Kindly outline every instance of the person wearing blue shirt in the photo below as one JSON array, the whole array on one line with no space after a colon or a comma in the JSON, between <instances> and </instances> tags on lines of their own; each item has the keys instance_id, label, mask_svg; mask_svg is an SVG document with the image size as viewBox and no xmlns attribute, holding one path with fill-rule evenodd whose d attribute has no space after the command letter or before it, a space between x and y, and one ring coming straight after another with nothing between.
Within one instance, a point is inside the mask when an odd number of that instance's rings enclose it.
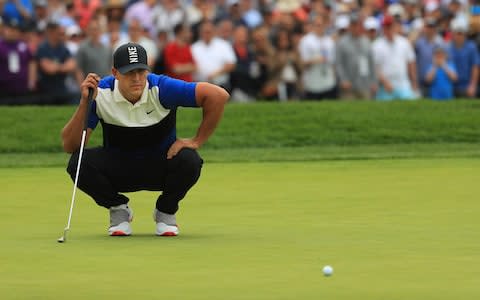
<instances>
[{"instance_id":1,"label":"person wearing blue shirt","mask_svg":"<svg viewBox=\"0 0 480 300\"><path fill-rule=\"evenodd\" d=\"M146 49L138 44L128 43L119 47L113 55L112 75L102 78L93 73L88 74L81 85L81 99L77 110L62 131L63 146L65 151L72 154L67 170L73 180L76 174L83 131L83 121L88 114L87 140L100 121L103 131L103 146L84 149L78 180L78 188L93 198L98 205L109 209L110 219L109 236L129 236L132 232L130 223L133 217L128 198L123 193L143 190L162 191L156 202L154 210L154 220L156 224L156 236L176 236L179 232L175 215L179 208L179 203L199 178L203 162L196 150L211 136L219 122L229 95L223 88L209 83L199 82L188 82L148 72ZM178 107L202 107L203 117L194 138L181 139L176 136L176 112ZM89 109L87 96L89 89L93 89L94 101Z\"/></svg>"},{"instance_id":2,"label":"person wearing blue shirt","mask_svg":"<svg viewBox=\"0 0 480 300\"><path fill-rule=\"evenodd\" d=\"M426 75L432 63L434 48L438 46L443 46L444 43L441 37L438 33L437 24L436 20L430 17L425 19L424 25L421 36L417 40L415 43L416 60L417 68L417 77L419 80L421 91L423 95L427 95L429 90L429 85L425 81Z\"/></svg>"},{"instance_id":3,"label":"person wearing blue shirt","mask_svg":"<svg viewBox=\"0 0 480 300\"><path fill-rule=\"evenodd\" d=\"M26 22L31 19L33 14L33 6L31 0L9 0L5 1L0 1L0 15L4 18L9 19L13 19L17 21L24 26L28 23Z\"/></svg>"},{"instance_id":4,"label":"person wearing blue shirt","mask_svg":"<svg viewBox=\"0 0 480 300\"><path fill-rule=\"evenodd\" d=\"M453 87L454 83L457 79L457 73L453 64L448 62L447 61L447 55L446 50L443 46L438 46L434 49L433 62L429 67L429 69L425 77L425 82L431 85L430 86L429 97L434 100L448 100L452 99L454 95L453 91Z\"/></svg>"},{"instance_id":5,"label":"person wearing blue shirt","mask_svg":"<svg viewBox=\"0 0 480 300\"><path fill-rule=\"evenodd\" d=\"M453 33L452 42L449 49L449 54L451 59L457 70L458 78L454 86L454 92L456 97L475 97L477 87L479 72L479 55L478 50L474 42L467 39L466 35L468 31L468 24L462 19L457 19L452 21L451 28Z\"/></svg>"}]
</instances>

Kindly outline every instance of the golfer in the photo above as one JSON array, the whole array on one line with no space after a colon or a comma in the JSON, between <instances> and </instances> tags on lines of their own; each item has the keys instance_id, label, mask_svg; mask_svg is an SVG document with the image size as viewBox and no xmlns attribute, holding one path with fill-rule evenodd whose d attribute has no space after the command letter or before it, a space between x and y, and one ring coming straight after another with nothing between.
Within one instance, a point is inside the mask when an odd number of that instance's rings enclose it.
<instances>
[{"instance_id":1,"label":"golfer","mask_svg":"<svg viewBox=\"0 0 480 300\"><path fill-rule=\"evenodd\" d=\"M112 236L126 236L132 233L131 223L133 214L128 204L129 200L123 193L144 190L162 192L155 203L154 218L156 225L156 236L175 236L179 234L176 217L180 202L189 190L198 180L203 162L196 150L211 136L220 120L229 95L224 89L212 84L201 82L190 83L165 76L149 73L146 50L138 44L130 43L121 46L114 52L112 74L102 79L97 74L89 73L81 85L81 97L79 106L62 131L63 148L67 153L72 153L67 170L71 177L75 177L82 136L84 118L88 115L87 140L100 121L103 131L103 147L84 149L78 181L78 187L94 199L98 205L110 210L110 226L107 233ZM203 117L194 138L179 139L176 134L176 111L178 107L202 107ZM87 96L89 89L94 89L93 101L89 109Z\"/></svg>"}]
</instances>

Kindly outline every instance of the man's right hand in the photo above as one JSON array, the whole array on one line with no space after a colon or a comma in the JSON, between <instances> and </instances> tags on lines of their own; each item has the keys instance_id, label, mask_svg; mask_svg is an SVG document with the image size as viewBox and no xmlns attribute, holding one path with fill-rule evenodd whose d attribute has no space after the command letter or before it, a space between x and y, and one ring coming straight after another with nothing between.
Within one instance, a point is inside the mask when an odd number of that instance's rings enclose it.
<instances>
[{"instance_id":1,"label":"man's right hand","mask_svg":"<svg viewBox=\"0 0 480 300\"><path fill-rule=\"evenodd\" d=\"M340 84L342 90L348 91L349 90L352 88L352 85L350 81L342 81Z\"/></svg>"},{"instance_id":2,"label":"man's right hand","mask_svg":"<svg viewBox=\"0 0 480 300\"><path fill-rule=\"evenodd\" d=\"M384 88L386 92L390 93L393 92L393 87L388 80L384 80L383 84L383 88Z\"/></svg>"},{"instance_id":3,"label":"man's right hand","mask_svg":"<svg viewBox=\"0 0 480 300\"><path fill-rule=\"evenodd\" d=\"M100 76L94 73L89 73L86 77L82 83L80 87L81 89L81 103L87 103L88 101L88 92L90 88L94 91L93 95L93 99L95 99L97 95L97 90L98 84L101 78Z\"/></svg>"}]
</instances>

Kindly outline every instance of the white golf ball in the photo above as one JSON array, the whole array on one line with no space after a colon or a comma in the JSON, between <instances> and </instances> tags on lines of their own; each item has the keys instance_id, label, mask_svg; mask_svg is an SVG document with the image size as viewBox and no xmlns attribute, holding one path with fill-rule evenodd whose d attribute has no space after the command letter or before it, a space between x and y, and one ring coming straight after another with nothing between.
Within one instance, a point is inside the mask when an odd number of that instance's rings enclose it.
<instances>
[{"instance_id":1,"label":"white golf ball","mask_svg":"<svg viewBox=\"0 0 480 300\"><path fill-rule=\"evenodd\" d=\"M324 276L331 276L333 273L333 268L331 266L327 265L325 267L324 265L323 272Z\"/></svg>"}]
</instances>

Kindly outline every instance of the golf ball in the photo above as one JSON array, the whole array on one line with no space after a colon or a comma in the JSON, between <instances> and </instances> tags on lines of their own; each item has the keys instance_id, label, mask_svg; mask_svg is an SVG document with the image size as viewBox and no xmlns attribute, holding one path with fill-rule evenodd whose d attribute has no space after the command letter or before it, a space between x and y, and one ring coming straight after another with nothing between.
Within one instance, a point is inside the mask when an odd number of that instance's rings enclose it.
<instances>
[{"instance_id":1,"label":"golf ball","mask_svg":"<svg viewBox=\"0 0 480 300\"><path fill-rule=\"evenodd\" d=\"M331 276L333 273L333 268L331 266L327 265L325 267L324 265L323 272L324 276Z\"/></svg>"}]
</instances>

